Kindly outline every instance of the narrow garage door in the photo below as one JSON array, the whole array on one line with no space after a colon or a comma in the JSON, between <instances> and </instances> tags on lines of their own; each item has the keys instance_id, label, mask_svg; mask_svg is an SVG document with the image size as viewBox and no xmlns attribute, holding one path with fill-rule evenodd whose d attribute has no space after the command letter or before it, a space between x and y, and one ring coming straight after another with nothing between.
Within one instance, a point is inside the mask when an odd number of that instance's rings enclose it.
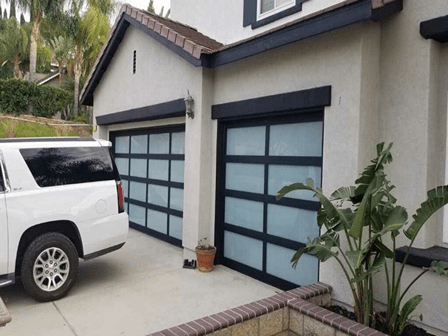
<instances>
[{"instance_id":1,"label":"narrow garage door","mask_svg":"<svg viewBox=\"0 0 448 336\"><path fill-rule=\"evenodd\" d=\"M184 179L184 141L185 137L184 126L180 127L142 129L111 133L111 137L116 164L120 173L123 183L125 202L125 209L128 213L131 227L181 247L182 240L183 193Z\"/></svg>"},{"instance_id":2,"label":"narrow garage door","mask_svg":"<svg viewBox=\"0 0 448 336\"><path fill-rule=\"evenodd\" d=\"M322 154L323 140L323 114L319 112L292 117L267 118L249 121L234 121L221 124L220 159L218 177L218 197L216 239L221 251L219 258L223 264L280 288L288 289L318 281L318 261L315 257L306 255L300 261L297 268L293 269L290 262L291 258L297 249L305 245L307 241L318 236L319 232L316 219L319 203L310 191L295 191L277 202L276 197L277 193L283 186L297 182L305 182L307 178L312 178L318 187L321 183Z\"/></svg>"}]
</instances>

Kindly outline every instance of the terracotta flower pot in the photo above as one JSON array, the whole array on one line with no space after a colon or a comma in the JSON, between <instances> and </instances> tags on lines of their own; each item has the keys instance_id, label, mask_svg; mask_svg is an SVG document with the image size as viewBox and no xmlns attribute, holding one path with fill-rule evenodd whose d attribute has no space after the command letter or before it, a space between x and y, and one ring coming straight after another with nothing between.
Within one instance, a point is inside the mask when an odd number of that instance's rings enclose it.
<instances>
[{"instance_id":1,"label":"terracotta flower pot","mask_svg":"<svg viewBox=\"0 0 448 336\"><path fill-rule=\"evenodd\" d=\"M199 246L195 249L197 256L197 267L199 271L204 272L208 272L212 271L216 251L216 247L211 246L208 248L204 248L203 246Z\"/></svg>"}]
</instances>

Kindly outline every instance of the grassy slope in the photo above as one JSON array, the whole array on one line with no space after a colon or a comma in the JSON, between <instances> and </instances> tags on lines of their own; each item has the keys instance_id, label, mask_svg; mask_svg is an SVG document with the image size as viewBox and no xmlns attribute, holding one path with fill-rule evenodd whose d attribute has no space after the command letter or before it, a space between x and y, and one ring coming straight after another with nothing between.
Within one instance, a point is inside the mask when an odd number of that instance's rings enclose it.
<instances>
[{"instance_id":1,"label":"grassy slope","mask_svg":"<svg viewBox=\"0 0 448 336\"><path fill-rule=\"evenodd\" d=\"M40 137L63 136L67 135L72 136L77 136L77 134L69 132L69 133L60 131L41 124L17 121L0 120L0 138L21 137Z\"/></svg>"}]
</instances>

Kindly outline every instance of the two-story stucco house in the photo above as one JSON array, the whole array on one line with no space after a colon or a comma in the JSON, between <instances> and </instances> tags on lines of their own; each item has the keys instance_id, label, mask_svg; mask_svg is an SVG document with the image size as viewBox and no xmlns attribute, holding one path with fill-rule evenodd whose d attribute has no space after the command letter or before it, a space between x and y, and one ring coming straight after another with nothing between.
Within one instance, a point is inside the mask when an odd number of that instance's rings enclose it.
<instances>
[{"instance_id":1,"label":"two-story stucco house","mask_svg":"<svg viewBox=\"0 0 448 336\"><path fill-rule=\"evenodd\" d=\"M82 104L93 106L97 137L112 140L117 165L124 180L126 203L132 227L184 248L185 259L195 258L194 249L199 239L206 237L218 247L217 262L283 289L321 281L333 286L335 300L351 304L350 293L336 262L319 263L313 256L305 256L294 271L289 260L295 250L319 234L315 217L320 204L310 194L296 192L276 202L275 195L282 186L311 177L328 195L340 186L351 185L375 154L376 142L393 142L394 163L386 170L395 187L397 200L412 214L426 197L426 191L438 185L448 184L447 145L448 48L448 6L446 0L243 0L171 0L171 19L165 19L125 4L110 36L82 92ZM414 287L414 293L422 293L425 298L418 311L424 315L423 323L434 332L448 331L448 278L427 273ZM427 261L435 250L440 258L448 258L448 213L439 212L422 231L415 246ZM405 275L406 281L420 270L420 266L408 266ZM184 101L189 96L194 102L191 114ZM377 299L384 302L384 288L378 288Z\"/></svg>"}]
</instances>

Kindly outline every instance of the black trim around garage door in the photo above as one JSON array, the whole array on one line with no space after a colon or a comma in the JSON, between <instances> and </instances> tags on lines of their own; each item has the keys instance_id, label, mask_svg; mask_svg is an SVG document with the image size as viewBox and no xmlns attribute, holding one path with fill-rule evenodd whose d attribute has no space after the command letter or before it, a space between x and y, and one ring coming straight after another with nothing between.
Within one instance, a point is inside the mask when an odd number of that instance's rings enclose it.
<instances>
[{"instance_id":1,"label":"black trim around garage door","mask_svg":"<svg viewBox=\"0 0 448 336\"><path fill-rule=\"evenodd\" d=\"M103 126L104 125L109 125L136 122L170 118L185 116L185 110L186 112L184 98L174 100L158 104L137 108L118 112L96 117L97 125Z\"/></svg>"},{"instance_id":2,"label":"black trim around garage door","mask_svg":"<svg viewBox=\"0 0 448 336\"><path fill-rule=\"evenodd\" d=\"M291 113L292 111L301 110L301 113L306 113L306 111L331 105L331 86L323 86L315 88L292 92L245 100L215 105L212 106L212 119L222 120L243 117L268 115L273 114L278 115Z\"/></svg>"}]
</instances>

